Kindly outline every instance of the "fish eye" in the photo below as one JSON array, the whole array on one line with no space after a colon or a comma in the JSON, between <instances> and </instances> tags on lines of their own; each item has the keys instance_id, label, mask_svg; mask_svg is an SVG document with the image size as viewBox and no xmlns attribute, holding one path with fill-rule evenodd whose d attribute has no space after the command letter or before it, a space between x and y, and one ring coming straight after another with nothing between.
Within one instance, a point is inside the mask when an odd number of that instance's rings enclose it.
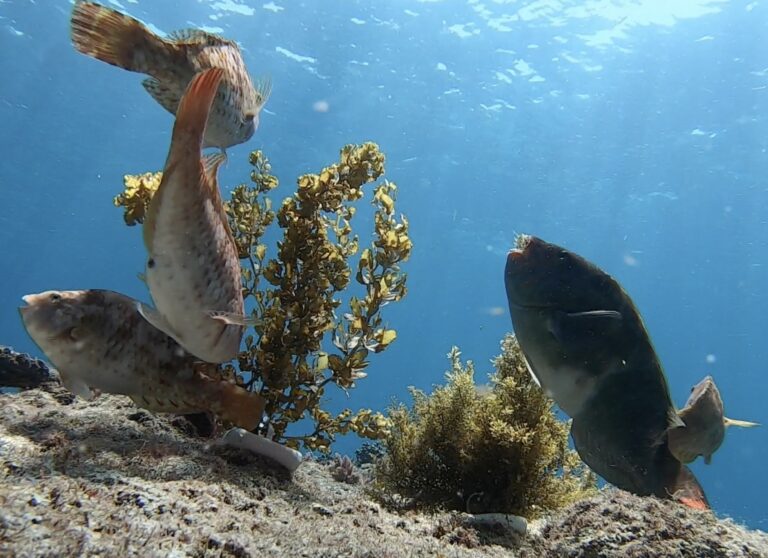
<instances>
[{"instance_id":1,"label":"fish eye","mask_svg":"<svg viewBox=\"0 0 768 558\"><path fill-rule=\"evenodd\" d=\"M152 268L155 266L155 261L153 258L149 258L147 263L147 267L151 269Z\"/></svg>"},{"instance_id":2,"label":"fish eye","mask_svg":"<svg viewBox=\"0 0 768 558\"><path fill-rule=\"evenodd\" d=\"M59 302L61 299L61 295L57 293L51 293L50 297L50 301L53 302Z\"/></svg>"}]
</instances>

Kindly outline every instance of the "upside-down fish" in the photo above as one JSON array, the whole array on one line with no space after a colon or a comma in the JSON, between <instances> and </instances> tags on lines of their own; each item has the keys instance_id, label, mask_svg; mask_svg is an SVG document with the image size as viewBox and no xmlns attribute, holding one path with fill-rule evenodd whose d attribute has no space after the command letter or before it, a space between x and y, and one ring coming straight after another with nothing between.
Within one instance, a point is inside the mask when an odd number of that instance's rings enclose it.
<instances>
[{"instance_id":1,"label":"upside-down fish","mask_svg":"<svg viewBox=\"0 0 768 558\"><path fill-rule=\"evenodd\" d=\"M757 423L727 418L724 414L724 406L720 393L711 376L707 376L693 388L684 408L677 412L684 424L676 428L670 429L668 436L670 450L675 457L684 463L692 462L700 455L704 457L704 462L710 465L712 456L721 445L724 439L726 428L730 426L749 427L760 426Z\"/></svg>"},{"instance_id":2,"label":"upside-down fish","mask_svg":"<svg viewBox=\"0 0 768 558\"><path fill-rule=\"evenodd\" d=\"M161 38L136 19L96 3L78 0L75 4L71 20L71 35L74 46L80 52L121 68L151 76L143 81L144 88L162 106L174 115L188 84L197 73L210 68L221 68L224 72L221 86L217 93L206 130L204 147L217 147L222 149L245 142L252 137L259 124L259 114L269 97L272 85L269 80L259 81L255 87L245 67L239 47L235 42L201 30L192 29L174 32L167 38Z\"/></svg>"},{"instance_id":3,"label":"upside-down fish","mask_svg":"<svg viewBox=\"0 0 768 558\"><path fill-rule=\"evenodd\" d=\"M263 417L264 401L262 397L212 373L208 367L187 353L172 339L151 325L137 312L135 300L115 292L103 290L83 290L79 291L49 291L22 297L26 305L19 309L26 331L58 370L63 385L77 396L90 399L98 392L127 395L137 406L156 412L183 414L210 412L247 430L256 428Z\"/></svg>"},{"instance_id":4,"label":"upside-down fish","mask_svg":"<svg viewBox=\"0 0 768 558\"><path fill-rule=\"evenodd\" d=\"M239 257L220 194L217 177L218 166L226 159L220 154L202 157L201 144L208 114L224 71L216 68L199 73L191 82L180 103L162 179L149 205L143 227L143 235L148 254L145 276L155 307L139 304L139 310L149 322L173 338L190 353L206 362L219 363L230 360L238 354L245 326L253 322L245 317Z\"/></svg>"},{"instance_id":5,"label":"upside-down fish","mask_svg":"<svg viewBox=\"0 0 768 558\"><path fill-rule=\"evenodd\" d=\"M692 507L705 509L709 507L703 490L691 472L670 453L666 438L668 429L682 424L675 412L663 371L638 312L629 297L612 277L578 255L534 237L524 235L517 238L517 246L507 257L505 280L510 312L515 332L533 377L572 420L571 432L578 454L591 469L614 485L637 494L673 497Z\"/></svg>"}]
</instances>

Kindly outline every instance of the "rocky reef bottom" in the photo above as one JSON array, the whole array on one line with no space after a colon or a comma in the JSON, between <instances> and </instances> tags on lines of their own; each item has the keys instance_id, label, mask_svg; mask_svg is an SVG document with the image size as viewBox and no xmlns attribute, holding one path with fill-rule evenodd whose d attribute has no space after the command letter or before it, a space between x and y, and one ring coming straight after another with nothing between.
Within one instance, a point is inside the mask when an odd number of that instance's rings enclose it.
<instances>
[{"instance_id":1,"label":"rocky reef bottom","mask_svg":"<svg viewBox=\"0 0 768 558\"><path fill-rule=\"evenodd\" d=\"M136 408L126 397L102 396L90 402L77 400L57 386L0 396L0 556L82 556L373 557L435 556L450 557L518 556L619 557L693 556L700 557L768 557L768 535L668 501L638 497L610 488L553 516L530 524L526 537L493 528L476 528L464 514L388 510L371 497L364 483L350 484L335 481L328 466L307 460L292 476L258 457L193 436L193 427L183 419L155 416Z\"/></svg>"}]
</instances>

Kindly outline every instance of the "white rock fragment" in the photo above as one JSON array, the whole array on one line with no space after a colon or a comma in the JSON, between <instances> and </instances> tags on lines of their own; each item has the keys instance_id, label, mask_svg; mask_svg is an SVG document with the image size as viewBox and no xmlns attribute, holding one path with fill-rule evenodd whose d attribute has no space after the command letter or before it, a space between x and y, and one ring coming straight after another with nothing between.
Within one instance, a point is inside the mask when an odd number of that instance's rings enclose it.
<instances>
[{"instance_id":1,"label":"white rock fragment","mask_svg":"<svg viewBox=\"0 0 768 558\"><path fill-rule=\"evenodd\" d=\"M225 433L217 443L223 445L247 450L259 455L270 459L276 462L289 471L294 472L302 462L302 454L298 451L292 449L272 441L264 437L247 431L241 428L233 428Z\"/></svg>"}]
</instances>

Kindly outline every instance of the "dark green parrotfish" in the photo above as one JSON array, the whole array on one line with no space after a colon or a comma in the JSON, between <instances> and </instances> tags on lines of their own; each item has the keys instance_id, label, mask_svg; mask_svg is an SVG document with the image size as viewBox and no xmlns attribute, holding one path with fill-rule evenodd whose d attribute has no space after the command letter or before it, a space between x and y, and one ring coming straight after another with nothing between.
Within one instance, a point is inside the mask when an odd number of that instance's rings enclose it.
<instances>
[{"instance_id":1,"label":"dark green parrotfish","mask_svg":"<svg viewBox=\"0 0 768 558\"><path fill-rule=\"evenodd\" d=\"M679 427L671 429L668 434L670 450L675 457L684 463L692 462L700 455L704 457L705 464L709 464L714 453L721 445L724 439L726 428L730 426L750 427L759 426L757 423L727 418L724 414L724 406L720 393L711 376L706 376L703 380L693 387L685 407L677 412L684 424Z\"/></svg>"},{"instance_id":2,"label":"dark green parrotfish","mask_svg":"<svg viewBox=\"0 0 768 558\"><path fill-rule=\"evenodd\" d=\"M667 441L667 430L683 425L673 405L662 368L637 310L629 297L613 278L580 256L532 236L522 235L507 258L505 280L510 312L515 332L533 377L562 410L572 418L571 434L580 457L594 471L615 486L637 494L673 498L697 509L708 509L709 505L703 490L691 472L670 452Z\"/></svg>"}]
</instances>

